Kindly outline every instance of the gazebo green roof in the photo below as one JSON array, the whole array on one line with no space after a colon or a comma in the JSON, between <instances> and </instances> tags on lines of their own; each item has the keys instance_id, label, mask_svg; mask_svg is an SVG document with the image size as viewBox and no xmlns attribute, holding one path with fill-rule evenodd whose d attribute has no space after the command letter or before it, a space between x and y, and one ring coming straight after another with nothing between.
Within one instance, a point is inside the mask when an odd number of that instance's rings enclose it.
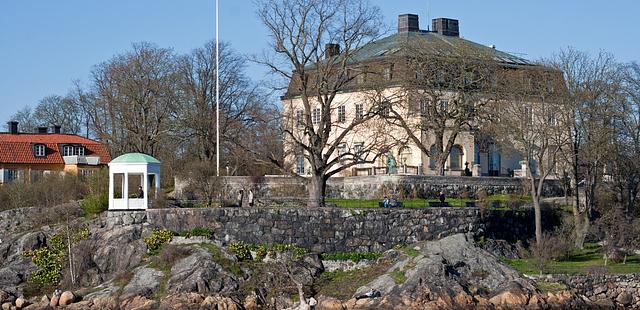
<instances>
[{"instance_id":1,"label":"gazebo green roof","mask_svg":"<svg viewBox=\"0 0 640 310\"><path fill-rule=\"evenodd\" d=\"M145 163L160 164L160 161L153 157L146 154L140 153L128 153L117 157L117 158L113 159L110 163Z\"/></svg>"}]
</instances>

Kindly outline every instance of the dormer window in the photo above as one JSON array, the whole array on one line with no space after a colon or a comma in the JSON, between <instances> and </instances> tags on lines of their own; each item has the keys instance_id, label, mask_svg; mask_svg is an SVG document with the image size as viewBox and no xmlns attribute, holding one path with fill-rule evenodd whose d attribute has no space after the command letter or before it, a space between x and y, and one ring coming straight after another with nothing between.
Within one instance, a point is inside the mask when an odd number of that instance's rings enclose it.
<instances>
[{"instance_id":1,"label":"dormer window","mask_svg":"<svg viewBox=\"0 0 640 310\"><path fill-rule=\"evenodd\" d=\"M63 156L71 156L75 155L74 152L74 146L70 145L67 145L63 146Z\"/></svg>"},{"instance_id":2,"label":"dormer window","mask_svg":"<svg viewBox=\"0 0 640 310\"><path fill-rule=\"evenodd\" d=\"M35 144L34 147L34 156L37 157L45 157L46 155L46 146L43 144Z\"/></svg>"},{"instance_id":3,"label":"dormer window","mask_svg":"<svg viewBox=\"0 0 640 310\"><path fill-rule=\"evenodd\" d=\"M76 146L75 149L75 155L80 156L84 156L85 154L85 148L82 146Z\"/></svg>"}]
</instances>

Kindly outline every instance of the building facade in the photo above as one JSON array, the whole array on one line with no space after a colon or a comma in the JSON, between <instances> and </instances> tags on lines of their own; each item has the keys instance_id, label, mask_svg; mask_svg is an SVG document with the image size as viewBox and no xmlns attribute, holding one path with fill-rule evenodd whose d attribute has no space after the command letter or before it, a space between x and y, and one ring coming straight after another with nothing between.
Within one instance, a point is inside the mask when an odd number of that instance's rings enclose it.
<instances>
[{"instance_id":1,"label":"building facade","mask_svg":"<svg viewBox=\"0 0 640 310\"><path fill-rule=\"evenodd\" d=\"M102 143L76 135L62 134L59 126L54 126L50 133L47 127L38 128L38 133L19 133L17 122L9 122L9 132L0 134L0 183L19 182L33 182L47 175L56 173L60 174L89 175L106 166L111 159L107 146Z\"/></svg>"},{"instance_id":2,"label":"building facade","mask_svg":"<svg viewBox=\"0 0 640 310\"><path fill-rule=\"evenodd\" d=\"M406 14L399 16L397 33L365 45L352 53L349 70L357 73L344 89L336 94L331 106L331 114L335 122L331 135L338 138L351 122L362 118L373 108L372 97L394 98L387 99L392 111L407 124L414 124L412 131L407 126L399 127L378 118L369 120L367 124L350 130L337 146L332 158L348 151L363 155L363 163L354 165L342 171L339 176L393 174L436 175L440 173L436 165L435 156L429 156L418 147L418 142L432 154L436 153L436 137L428 131L421 129L420 124L428 114L424 112L434 105L445 110L452 101L460 97L455 89L441 91L438 98L429 102L413 98L408 84L421 79L420 74L440 74L427 68L424 73L407 64L412 56L406 53L422 53L433 56L434 61L452 53L450 47L462 47L476 54L487 55L504 70L511 72L491 82L497 84L503 80L513 78L524 79L528 70L548 70L549 78L554 83L562 81L561 74L553 71L516 56L498 50L493 46L486 46L463 39L459 34L459 22L453 19L441 18L432 20L432 27L429 31L419 29L418 15ZM499 145L479 128L470 124L468 130L456 131L456 137L444 165L444 175L503 176L522 175L522 156ZM320 121L321 113L320 106L305 107L295 80L291 82L287 92L282 98L285 123L295 130L293 136L302 140L305 134L304 129L305 114L309 113L313 125ZM310 167L302 151L287 151L295 144L287 143L285 137L285 158L297 174L308 175ZM340 52L340 47L333 44L326 44L326 57L336 57ZM445 128L443 135L445 142L453 132ZM409 138L407 131L411 131L419 141ZM412 44L419 41L421 45L412 50ZM376 149L381 145L390 145L383 149ZM384 117L386 112L377 111Z\"/></svg>"}]
</instances>

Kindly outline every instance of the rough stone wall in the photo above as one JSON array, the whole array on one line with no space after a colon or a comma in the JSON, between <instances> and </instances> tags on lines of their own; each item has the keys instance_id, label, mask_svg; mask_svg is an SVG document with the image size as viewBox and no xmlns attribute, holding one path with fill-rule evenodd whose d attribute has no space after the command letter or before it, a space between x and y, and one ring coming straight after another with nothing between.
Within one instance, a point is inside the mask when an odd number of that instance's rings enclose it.
<instances>
[{"instance_id":1,"label":"rough stone wall","mask_svg":"<svg viewBox=\"0 0 640 310\"><path fill-rule=\"evenodd\" d=\"M320 252L377 251L387 250L398 244L409 244L418 241L439 239L452 234L463 232L475 232L480 224L479 210L472 208L444 208L410 209L379 209L357 210L330 208L311 209L307 208L207 208L205 209L160 209L144 211L115 211L107 213L106 226L130 224L142 224L152 229L167 229L180 232L197 227L208 227L214 231L214 239L223 242L239 240L254 244L264 244L275 243L294 244Z\"/></svg>"},{"instance_id":2,"label":"rough stone wall","mask_svg":"<svg viewBox=\"0 0 640 310\"><path fill-rule=\"evenodd\" d=\"M564 283L575 292L585 296L590 300L604 306L614 306L636 309L640 309L640 274L636 273L637 274L603 275L554 275L550 280Z\"/></svg>"},{"instance_id":3,"label":"rough stone wall","mask_svg":"<svg viewBox=\"0 0 640 310\"><path fill-rule=\"evenodd\" d=\"M400 198L428 198L435 197L439 191L443 191L448 197L458 197L461 193L466 192L471 195L475 195L480 190L486 191L488 195L499 194L519 193L523 192L523 179L499 177L461 177L453 176L378 175L374 176L342 177L330 178L327 185L327 196L331 198L349 198L370 199L381 198L385 195L394 195ZM291 177L274 176L261 178L243 177L224 177L223 182L226 192L234 193L239 189L254 189L258 197L305 197L307 192L304 183L298 179ZM556 180L545 181L544 196L559 196L563 194L561 186ZM175 179L175 194L177 198L182 198L186 184L185 180Z\"/></svg>"}]
</instances>

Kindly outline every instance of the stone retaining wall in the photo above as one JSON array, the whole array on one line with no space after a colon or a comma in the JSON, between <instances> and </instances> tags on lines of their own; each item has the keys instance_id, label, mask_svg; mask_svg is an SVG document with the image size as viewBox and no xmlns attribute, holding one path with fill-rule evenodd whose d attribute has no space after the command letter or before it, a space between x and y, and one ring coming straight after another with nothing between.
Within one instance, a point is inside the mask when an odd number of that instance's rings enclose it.
<instances>
[{"instance_id":1,"label":"stone retaining wall","mask_svg":"<svg viewBox=\"0 0 640 310\"><path fill-rule=\"evenodd\" d=\"M482 189L490 195L497 194L522 193L525 179L501 177L477 177L394 175L377 175L375 176L340 177L330 178L327 185L327 197L334 198L349 198L370 199L381 198L385 195L391 195L401 198L427 198L436 197L438 192L442 191L449 197L457 197L464 192L472 196ZM240 189L253 189L257 197L306 197L307 191L303 182L297 178L280 176L273 176L269 177L224 177L222 182L226 192L231 194L231 198ZM544 196L559 196L563 194L561 186L557 180L550 180L545 183ZM175 179L175 197L180 198L188 198L186 180Z\"/></svg>"},{"instance_id":2,"label":"stone retaining wall","mask_svg":"<svg viewBox=\"0 0 640 310\"><path fill-rule=\"evenodd\" d=\"M410 244L418 241L439 239L446 236L462 232L474 232L480 227L480 215L478 209L472 208L379 209L355 210L334 208L208 208L204 209L154 209L146 211L117 211L107 212L105 226L136 224L143 224L152 229L167 229L179 232L198 227L208 227L214 231L214 239L221 242L240 240L254 244L264 244L275 243L294 244L319 252L382 251L389 249L398 244Z\"/></svg>"},{"instance_id":3,"label":"stone retaining wall","mask_svg":"<svg viewBox=\"0 0 640 310\"><path fill-rule=\"evenodd\" d=\"M634 274L606 275L554 275L547 279L553 281L564 283L574 292L585 296L592 301L597 303L605 307L616 307L614 306L636 309L640 309L640 274Z\"/></svg>"}]
</instances>

